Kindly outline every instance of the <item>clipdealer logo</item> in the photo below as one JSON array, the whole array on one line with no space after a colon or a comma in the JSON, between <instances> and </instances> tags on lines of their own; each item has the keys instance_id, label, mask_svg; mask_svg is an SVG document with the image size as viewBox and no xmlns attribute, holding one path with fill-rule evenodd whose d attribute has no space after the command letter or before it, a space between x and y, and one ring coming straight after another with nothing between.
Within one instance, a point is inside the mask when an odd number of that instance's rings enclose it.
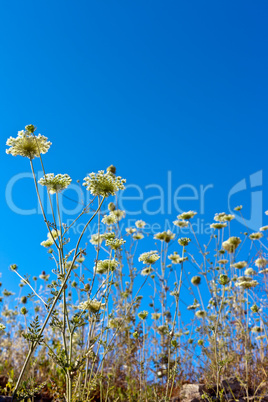
<instances>
[{"instance_id":1,"label":"clipdealer logo","mask_svg":"<svg viewBox=\"0 0 268 402\"><path fill-rule=\"evenodd\" d=\"M133 220L138 219L143 216L172 216L172 220L175 220L175 215L183 212L182 205L184 209L189 202L191 205L190 209L196 210L200 216L198 225L201 233L206 233L209 229L209 224L204 221L206 199L211 190L215 187L213 184L195 186L191 184L181 184L176 187L172 181L172 172L168 170L166 183L163 185L155 184L149 184L143 187L133 184L127 184L126 189L118 194L117 202L118 208L125 210L126 216ZM232 187L227 195L227 203L229 212L233 214L238 222L249 229L256 231L262 226L263 214L263 171L261 170L250 175L248 179L244 178L234 185ZM23 180L32 180L32 174L28 172L26 173L20 173L10 178L6 186L5 196L7 205L14 213L27 216L37 214L41 214L41 210L36 199L30 209L21 208L14 200L14 195L16 192L16 185ZM76 183L72 183L67 191L69 198L76 198L77 202L68 205L64 202L65 194L59 194L60 207L63 213L66 217L70 217L79 214L87 203L89 203L91 196L89 192L82 192L80 186ZM231 204L237 194L239 199L246 197L250 197L250 214L249 218L243 218L232 209ZM47 215L51 213L49 204L47 201L47 193L45 187L40 187L40 196L43 204L47 206ZM172 229L172 222L167 218L165 224L166 228ZM43 172L39 171L37 175L38 180L43 176Z\"/></svg>"},{"instance_id":2,"label":"clipdealer logo","mask_svg":"<svg viewBox=\"0 0 268 402\"><path fill-rule=\"evenodd\" d=\"M236 220L240 223L248 228L253 230L257 232L262 225L263 219L263 191L262 187L263 183L263 171L259 170L249 176L249 182L247 185L247 181L245 178L240 181L233 186L229 192L228 197L228 207L230 212L234 215ZM250 194L250 217L247 219L243 218L232 210L230 206L232 197L236 194L248 191Z\"/></svg>"}]
</instances>

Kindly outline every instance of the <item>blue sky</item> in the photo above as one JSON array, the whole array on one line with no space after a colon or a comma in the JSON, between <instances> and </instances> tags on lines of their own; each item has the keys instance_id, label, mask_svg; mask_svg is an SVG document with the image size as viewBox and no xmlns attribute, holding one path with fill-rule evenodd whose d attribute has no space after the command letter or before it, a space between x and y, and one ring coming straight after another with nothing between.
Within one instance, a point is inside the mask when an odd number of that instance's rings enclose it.
<instances>
[{"instance_id":1,"label":"blue sky","mask_svg":"<svg viewBox=\"0 0 268 402\"><path fill-rule=\"evenodd\" d=\"M128 183L140 186L145 200L157 193L156 187L144 188L154 183L164 189L165 207L162 214L148 216L144 213L138 217L152 223L175 219L178 212L173 204L170 212L167 207L168 201L167 178L169 171L172 176L172 197L179 186L188 184L193 187L182 189L181 196L193 195L193 188L197 189L197 200L179 200L181 210L194 209L201 213L200 217L209 223L216 212L228 211L228 194L234 185L244 179L247 189L233 195L230 208L243 203L246 217L250 219L251 208L250 175L262 171L253 182L263 199L263 206L258 196L256 206L262 213L267 207L267 133L268 81L267 28L268 6L265 1L139 1L46 0L38 1L3 1L0 14L1 48L1 118L0 123L2 156L0 160L3 190L1 194L1 268L3 284L10 288L18 284L6 267L15 262L26 272L33 274L45 268L47 254L40 254L39 244L46 237L46 230L39 215L24 216L13 212L5 197L6 188L16 174L30 171L27 159L5 155L5 140L31 123L38 127L38 132L49 137L53 144L44 161L47 172L70 174L74 181L84 178L87 173L105 168L113 162L119 174L126 178ZM34 187L30 179L23 179L14 186L12 196L15 204L22 208L36 207ZM205 194L204 211L200 211L200 187L202 186L213 185ZM144 209L143 201L126 204L129 210ZM156 201L150 204L151 210L156 209Z\"/></svg>"}]
</instances>

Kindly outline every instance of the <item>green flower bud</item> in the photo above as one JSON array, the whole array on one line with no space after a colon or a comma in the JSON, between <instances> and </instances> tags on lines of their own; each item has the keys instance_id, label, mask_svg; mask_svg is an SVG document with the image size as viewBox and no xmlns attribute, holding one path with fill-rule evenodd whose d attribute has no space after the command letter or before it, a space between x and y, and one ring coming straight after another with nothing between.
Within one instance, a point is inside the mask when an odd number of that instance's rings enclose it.
<instances>
[{"instance_id":1,"label":"green flower bud","mask_svg":"<svg viewBox=\"0 0 268 402\"><path fill-rule=\"evenodd\" d=\"M26 125L25 128L25 130L29 132L30 133L34 133L35 130L36 132L36 127L34 125L30 124L31 125Z\"/></svg>"},{"instance_id":2,"label":"green flower bud","mask_svg":"<svg viewBox=\"0 0 268 402\"><path fill-rule=\"evenodd\" d=\"M28 311L27 311L26 307L22 307L20 311L21 311L21 314L26 315Z\"/></svg>"},{"instance_id":3,"label":"green flower bud","mask_svg":"<svg viewBox=\"0 0 268 402\"><path fill-rule=\"evenodd\" d=\"M111 212L115 210L116 208L115 204L112 202L111 201L108 205L109 212L110 210Z\"/></svg>"},{"instance_id":4,"label":"green flower bud","mask_svg":"<svg viewBox=\"0 0 268 402\"><path fill-rule=\"evenodd\" d=\"M252 312L254 313L258 313L259 312L259 308L255 303L251 308Z\"/></svg>"},{"instance_id":5,"label":"green flower bud","mask_svg":"<svg viewBox=\"0 0 268 402\"><path fill-rule=\"evenodd\" d=\"M223 274L221 274L219 279L219 283L224 286L228 284L230 281L230 280L227 275Z\"/></svg>"},{"instance_id":6,"label":"green flower bud","mask_svg":"<svg viewBox=\"0 0 268 402\"><path fill-rule=\"evenodd\" d=\"M201 277L199 276L194 276L193 278L192 276L191 282L192 284L198 286L201 282Z\"/></svg>"},{"instance_id":7,"label":"green flower bud","mask_svg":"<svg viewBox=\"0 0 268 402\"><path fill-rule=\"evenodd\" d=\"M137 331L136 330L133 334L133 337L136 339L138 339L139 335Z\"/></svg>"},{"instance_id":8,"label":"green flower bud","mask_svg":"<svg viewBox=\"0 0 268 402\"><path fill-rule=\"evenodd\" d=\"M143 320L147 318L148 314L148 312L147 311L143 311L139 313L138 312L138 317Z\"/></svg>"},{"instance_id":9,"label":"green flower bud","mask_svg":"<svg viewBox=\"0 0 268 402\"><path fill-rule=\"evenodd\" d=\"M117 173L116 172L116 167L114 165L110 165L106 170L108 171L106 172L109 172L113 174Z\"/></svg>"}]
</instances>

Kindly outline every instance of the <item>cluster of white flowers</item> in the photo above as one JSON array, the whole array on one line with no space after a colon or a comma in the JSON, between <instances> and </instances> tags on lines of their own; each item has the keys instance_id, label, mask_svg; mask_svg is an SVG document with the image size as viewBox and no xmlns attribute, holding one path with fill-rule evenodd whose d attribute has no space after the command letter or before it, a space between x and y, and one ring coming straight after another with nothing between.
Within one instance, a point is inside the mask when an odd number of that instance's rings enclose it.
<instances>
[{"instance_id":1,"label":"cluster of white flowers","mask_svg":"<svg viewBox=\"0 0 268 402\"><path fill-rule=\"evenodd\" d=\"M220 222L225 222L233 220L235 217L235 216L231 214L227 214L224 212L216 214L215 213L214 219L215 221Z\"/></svg>"},{"instance_id":2,"label":"cluster of white flowers","mask_svg":"<svg viewBox=\"0 0 268 402\"><path fill-rule=\"evenodd\" d=\"M54 239L55 241L59 236L61 231L53 229L54 230L50 230L52 231L48 233L47 238L45 241L41 242L41 244L42 246L47 248L51 247L54 243Z\"/></svg>"},{"instance_id":3,"label":"cluster of white flowers","mask_svg":"<svg viewBox=\"0 0 268 402\"><path fill-rule=\"evenodd\" d=\"M97 263L95 269L96 273L102 274L113 271L117 268L118 264L118 262L114 259L111 260L107 259L105 260L101 260L97 261Z\"/></svg>"},{"instance_id":4,"label":"cluster of white flowers","mask_svg":"<svg viewBox=\"0 0 268 402\"><path fill-rule=\"evenodd\" d=\"M257 272L252 268L248 268L244 271L245 275L252 276L257 274Z\"/></svg>"},{"instance_id":5,"label":"cluster of white flowers","mask_svg":"<svg viewBox=\"0 0 268 402\"><path fill-rule=\"evenodd\" d=\"M157 320L161 317L161 313L152 313L151 316L153 320Z\"/></svg>"},{"instance_id":6,"label":"cluster of white flowers","mask_svg":"<svg viewBox=\"0 0 268 402\"><path fill-rule=\"evenodd\" d=\"M188 227L189 223L188 221L182 220L177 220L173 221L173 223L174 225L179 227L181 228Z\"/></svg>"},{"instance_id":7,"label":"cluster of white flowers","mask_svg":"<svg viewBox=\"0 0 268 402\"><path fill-rule=\"evenodd\" d=\"M178 218L176 219L181 220L189 220L195 216L198 213L193 211L187 211L189 212L184 212L176 217Z\"/></svg>"},{"instance_id":8,"label":"cluster of white flowers","mask_svg":"<svg viewBox=\"0 0 268 402\"><path fill-rule=\"evenodd\" d=\"M1 323L0 324L0 331L5 329L7 327Z\"/></svg>"},{"instance_id":9,"label":"cluster of white flowers","mask_svg":"<svg viewBox=\"0 0 268 402\"><path fill-rule=\"evenodd\" d=\"M198 318L205 318L206 316L206 312L203 310L199 310L195 312L195 316Z\"/></svg>"},{"instance_id":10,"label":"cluster of white flowers","mask_svg":"<svg viewBox=\"0 0 268 402\"><path fill-rule=\"evenodd\" d=\"M231 267L233 267L237 269L242 269L246 267L248 265L246 261L241 261L231 264Z\"/></svg>"},{"instance_id":11,"label":"cluster of white flowers","mask_svg":"<svg viewBox=\"0 0 268 402\"><path fill-rule=\"evenodd\" d=\"M108 214L110 215L105 215L102 220L102 223L106 224L108 226L115 224L117 221L116 217L112 214Z\"/></svg>"},{"instance_id":12,"label":"cluster of white flowers","mask_svg":"<svg viewBox=\"0 0 268 402\"><path fill-rule=\"evenodd\" d=\"M188 306L187 309L188 310L194 310L200 307L200 304L196 302L193 304Z\"/></svg>"},{"instance_id":13,"label":"cluster of white flowers","mask_svg":"<svg viewBox=\"0 0 268 402\"><path fill-rule=\"evenodd\" d=\"M241 239L238 237L230 237L230 238L222 243L222 248L228 252L230 253L234 253L236 249L239 245L241 243Z\"/></svg>"},{"instance_id":14,"label":"cluster of white flowers","mask_svg":"<svg viewBox=\"0 0 268 402\"><path fill-rule=\"evenodd\" d=\"M134 233L132 237L133 237L134 240L140 240L144 238L144 235L140 232L136 232L138 233Z\"/></svg>"},{"instance_id":15,"label":"cluster of white flowers","mask_svg":"<svg viewBox=\"0 0 268 402\"><path fill-rule=\"evenodd\" d=\"M113 195L115 195L117 191L125 189L124 183L127 181L119 176L117 178L114 174L109 171L106 173L102 170L97 173L91 173L84 178L84 182L83 184L86 188L86 189L90 191L92 195L96 196L100 196L107 197Z\"/></svg>"},{"instance_id":16,"label":"cluster of white flowers","mask_svg":"<svg viewBox=\"0 0 268 402\"><path fill-rule=\"evenodd\" d=\"M98 234L94 234L91 236L90 243L94 245L98 245L102 243L101 242L103 241L103 239L102 235Z\"/></svg>"},{"instance_id":17,"label":"cluster of white flowers","mask_svg":"<svg viewBox=\"0 0 268 402\"><path fill-rule=\"evenodd\" d=\"M160 256L159 256L157 251L151 251L143 253L142 253L139 258L139 262L143 262L143 264L147 264L149 265L154 264L158 259L159 261Z\"/></svg>"},{"instance_id":18,"label":"cluster of white flowers","mask_svg":"<svg viewBox=\"0 0 268 402\"><path fill-rule=\"evenodd\" d=\"M227 226L227 223L223 222L222 223L218 222L219 223L214 223L210 225L210 228L217 229L221 229Z\"/></svg>"},{"instance_id":19,"label":"cluster of white flowers","mask_svg":"<svg viewBox=\"0 0 268 402\"><path fill-rule=\"evenodd\" d=\"M105 307L105 303L101 303L101 301L93 300L88 300L84 302L82 302L78 305L78 309L83 310L87 310L92 313L96 313L100 311L99 310L104 308Z\"/></svg>"},{"instance_id":20,"label":"cluster of white flowers","mask_svg":"<svg viewBox=\"0 0 268 402\"><path fill-rule=\"evenodd\" d=\"M146 268L141 271L141 275L143 276L147 276L151 274L153 271L154 270L150 267L148 267Z\"/></svg>"},{"instance_id":21,"label":"cluster of white flowers","mask_svg":"<svg viewBox=\"0 0 268 402\"><path fill-rule=\"evenodd\" d=\"M263 234L259 232L255 232L257 233L253 233L249 235L249 238L252 240L258 240L263 237Z\"/></svg>"},{"instance_id":22,"label":"cluster of white flowers","mask_svg":"<svg viewBox=\"0 0 268 402\"><path fill-rule=\"evenodd\" d=\"M140 229L145 228L143 227L147 224L142 220L137 220L135 223L136 227Z\"/></svg>"},{"instance_id":23,"label":"cluster of white flowers","mask_svg":"<svg viewBox=\"0 0 268 402\"><path fill-rule=\"evenodd\" d=\"M43 186L46 186L50 194L58 193L63 190L67 188L70 184L72 180L68 174L59 174L55 176L54 175L53 173L48 173L50 174L45 174L44 177L39 180L38 183Z\"/></svg>"},{"instance_id":24,"label":"cluster of white flowers","mask_svg":"<svg viewBox=\"0 0 268 402\"><path fill-rule=\"evenodd\" d=\"M237 283L236 281L235 286L240 287L244 289L249 289L258 285L259 284L258 281L254 280L251 279L253 278L246 276L240 276L242 277L237 278Z\"/></svg>"},{"instance_id":25,"label":"cluster of white flowers","mask_svg":"<svg viewBox=\"0 0 268 402\"><path fill-rule=\"evenodd\" d=\"M189 259L187 258L189 257L182 257L175 251L174 253L168 256L168 260L169 259L171 260L173 264L179 264Z\"/></svg>"},{"instance_id":26,"label":"cluster of white flowers","mask_svg":"<svg viewBox=\"0 0 268 402\"><path fill-rule=\"evenodd\" d=\"M121 247L126 241L122 239L117 238L113 238L111 239L107 239L106 242L106 246L108 246L112 249L114 250L118 250L122 248Z\"/></svg>"},{"instance_id":27,"label":"cluster of white flowers","mask_svg":"<svg viewBox=\"0 0 268 402\"><path fill-rule=\"evenodd\" d=\"M125 229L128 235L129 234L130 235L135 233L136 232L136 228L128 227L130 228L127 228Z\"/></svg>"},{"instance_id":28,"label":"cluster of white flowers","mask_svg":"<svg viewBox=\"0 0 268 402\"><path fill-rule=\"evenodd\" d=\"M191 239L186 237L184 238L182 238L178 239L178 243L182 246L184 247L188 245L191 241Z\"/></svg>"},{"instance_id":29,"label":"cluster of white flowers","mask_svg":"<svg viewBox=\"0 0 268 402\"><path fill-rule=\"evenodd\" d=\"M6 153L15 156L21 155L20 156L26 157L32 160L33 159L40 156L40 154L45 154L51 146L51 142L48 141L47 137L43 136L39 133L37 137L33 134L35 130L34 126L30 125L25 127L25 131L23 130L18 132L18 136L15 138L11 137L7 140L6 145L10 146L10 148L6 150Z\"/></svg>"},{"instance_id":30,"label":"cluster of white flowers","mask_svg":"<svg viewBox=\"0 0 268 402\"><path fill-rule=\"evenodd\" d=\"M115 210L110 213L115 217L115 218L117 222L118 222L125 217L126 214L125 211L118 209Z\"/></svg>"},{"instance_id":31,"label":"cluster of white flowers","mask_svg":"<svg viewBox=\"0 0 268 402\"><path fill-rule=\"evenodd\" d=\"M174 239L175 235L176 234L173 234L169 229L168 231L160 232L155 235L154 238L155 239L166 242L167 243L171 242L169 241L173 239Z\"/></svg>"}]
</instances>

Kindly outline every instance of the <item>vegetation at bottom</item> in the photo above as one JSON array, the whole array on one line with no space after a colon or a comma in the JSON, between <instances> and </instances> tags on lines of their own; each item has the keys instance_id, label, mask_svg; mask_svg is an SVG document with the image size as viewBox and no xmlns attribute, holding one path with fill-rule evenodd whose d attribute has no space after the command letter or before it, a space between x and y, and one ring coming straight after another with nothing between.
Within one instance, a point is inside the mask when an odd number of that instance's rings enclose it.
<instances>
[{"instance_id":1,"label":"vegetation at bottom","mask_svg":"<svg viewBox=\"0 0 268 402\"><path fill-rule=\"evenodd\" d=\"M0 313L0 395L13 395L14 400L32 401L42 394L43 400L74 402L107 401L171 401L185 383L201 383L214 388L216 400L227 400L222 390L222 380L236 376L248 402L254 393L256 402L267 386L268 366L267 343L267 280L268 276L267 241L268 225L253 233L245 227L245 232L233 233L233 221L236 216L226 213L219 213L212 217L209 234L198 236L194 230L195 211L187 211L174 218L172 229L151 234L145 221L138 219L131 228L125 224L127 214L118 208L117 192L124 189L125 180L117 176L115 167L111 166L105 171L88 174L83 183L90 195L90 201L68 227L58 197L72 183L68 174L46 174L41 154L47 154L51 144L45 136L35 134L35 126L29 125L14 138L9 138L7 153L28 158L48 237L40 245L40 256L47 252L48 269L38 271L39 261L34 261L36 276L27 275L27 267L10 266L10 275L19 276L19 289L16 295L2 285ZM45 185L51 211L46 215L39 187ZM41 164L45 176L37 182L35 163ZM73 228L82 222L82 229L77 235ZM30 238L26 251L31 265ZM242 205L235 209L242 217ZM95 233L89 230L96 227Z\"/></svg>"}]
</instances>

